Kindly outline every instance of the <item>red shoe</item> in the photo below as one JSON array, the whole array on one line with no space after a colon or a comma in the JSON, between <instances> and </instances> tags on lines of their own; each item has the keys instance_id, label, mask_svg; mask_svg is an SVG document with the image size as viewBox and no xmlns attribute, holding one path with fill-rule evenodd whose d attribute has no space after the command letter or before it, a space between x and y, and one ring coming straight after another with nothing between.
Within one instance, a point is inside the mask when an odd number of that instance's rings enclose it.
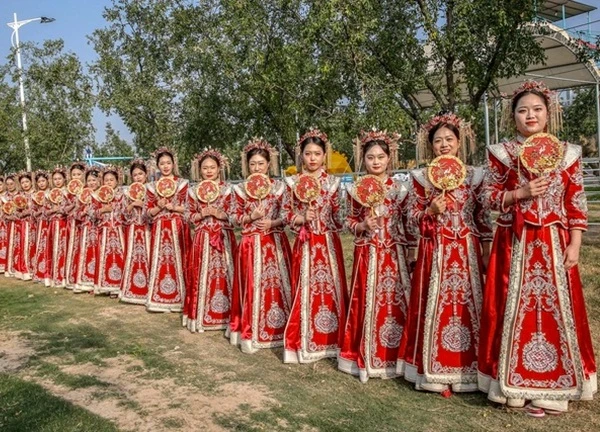
<instances>
[{"instance_id":1,"label":"red shoe","mask_svg":"<svg viewBox=\"0 0 600 432\"><path fill-rule=\"evenodd\" d=\"M545 412L543 408L538 408L530 404L528 404L525 408L525 413L529 416L537 418L541 418L545 416Z\"/></svg>"},{"instance_id":2,"label":"red shoe","mask_svg":"<svg viewBox=\"0 0 600 432\"><path fill-rule=\"evenodd\" d=\"M452 395L453 394L451 389L449 388L441 392L441 396L445 398L450 398Z\"/></svg>"}]
</instances>

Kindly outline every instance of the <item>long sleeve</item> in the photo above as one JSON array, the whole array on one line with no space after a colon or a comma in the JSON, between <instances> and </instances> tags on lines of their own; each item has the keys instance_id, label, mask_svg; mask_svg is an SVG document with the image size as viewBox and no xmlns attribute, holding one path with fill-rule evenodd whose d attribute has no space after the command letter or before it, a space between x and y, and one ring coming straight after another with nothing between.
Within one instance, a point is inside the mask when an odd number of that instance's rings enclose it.
<instances>
[{"instance_id":1,"label":"long sleeve","mask_svg":"<svg viewBox=\"0 0 600 432\"><path fill-rule=\"evenodd\" d=\"M485 174L484 185L485 183L485 195L484 200L488 202L491 210L502 212L506 212L507 210L503 205L505 195L508 189L508 181L510 169L499 160L491 151L488 156L488 165Z\"/></svg>"},{"instance_id":2,"label":"long sleeve","mask_svg":"<svg viewBox=\"0 0 600 432\"><path fill-rule=\"evenodd\" d=\"M362 218L361 215L363 206L359 203L348 193L347 197L347 201L348 213L346 217L346 225L349 231L351 231L357 237L357 233L356 231L358 224L362 222Z\"/></svg>"},{"instance_id":3,"label":"long sleeve","mask_svg":"<svg viewBox=\"0 0 600 432\"><path fill-rule=\"evenodd\" d=\"M567 168L566 172L568 179L565 190L565 207L567 215L567 223L569 229L587 230L588 226L588 216L587 201L584 189L583 180L583 175L580 156L572 165Z\"/></svg>"}]
</instances>

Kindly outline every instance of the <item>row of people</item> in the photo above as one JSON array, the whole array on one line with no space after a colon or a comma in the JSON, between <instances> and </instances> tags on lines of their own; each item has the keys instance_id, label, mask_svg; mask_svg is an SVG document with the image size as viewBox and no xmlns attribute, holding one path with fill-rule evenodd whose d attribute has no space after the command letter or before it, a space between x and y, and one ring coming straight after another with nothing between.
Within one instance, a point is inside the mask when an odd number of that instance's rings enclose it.
<instances>
[{"instance_id":1,"label":"row of people","mask_svg":"<svg viewBox=\"0 0 600 432\"><path fill-rule=\"evenodd\" d=\"M63 192L64 200L37 208L35 203L4 218L8 234L0 239L9 242L6 274L27 277L27 255L35 269L46 268L32 277L58 285L118 295L124 302L145 303L150 311L183 311L183 325L193 332L224 328L231 343L250 353L262 348L283 347L284 363L306 363L329 357L337 358L338 368L366 380L370 377L406 377L418 389L444 393L483 390L492 401L523 408L535 416L566 411L569 400L591 399L596 390L596 367L577 265L582 233L588 226L579 147L565 143L560 163L544 176L536 176L521 165L521 149L526 138L553 128L558 107L542 83L527 82L513 94L510 116L517 131L515 140L490 147L488 169L466 167L461 182L446 192L431 177L431 167L412 172L412 185L401 184L388 175L395 162L394 138L379 130L361 134L355 158L373 178L380 195L370 206L359 183L348 187L348 215L343 222L340 209L340 181L322 169L330 147L325 133L312 129L299 139L297 149L304 174L279 181L267 176L276 163L272 147L262 139L253 139L241 154L247 182L233 186L223 181L227 160L217 150L207 149L194 159L199 184L193 187L176 175L176 154L163 147L153 155L163 180L147 183L143 198L118 190L119 171L111 167L101 172L73 164L69 177L83 176L88 188L95 190L100 182L116 190L110 200L95 191L88 203ZM422 152L431 156L466 156L469 125L451 113L434 117L422 130ZM348 290L339 233L345 225L354 235L354 265ZM6 177L4 202L15 198L15 177L25 192L32 190L26 174ZM148 171L142 161L134 161L130 169L134 182L145 183ZM57 170L51 175L54 188L64 187L66 176ZM500 212L494 242L489 210ZM284 232L285 225L297 235L292 249ZM38 172L34 181L44 191L44 176ZM233 226L241 226L241 239L237 246ZM35 233L35 243L25 233Z\"/></svg>"}]
</instances>

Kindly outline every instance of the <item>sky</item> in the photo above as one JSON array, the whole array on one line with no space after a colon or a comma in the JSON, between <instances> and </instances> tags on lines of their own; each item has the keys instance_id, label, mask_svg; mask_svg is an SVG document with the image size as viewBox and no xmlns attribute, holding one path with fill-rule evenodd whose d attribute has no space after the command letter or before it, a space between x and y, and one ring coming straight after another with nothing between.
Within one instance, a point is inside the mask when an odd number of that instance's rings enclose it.
<instances>
[{"instance_id":1,"label":"sky","mask_svg":"<svg viewBox=\"0 0 600 432\"><path fill-rule=\"evenodd\" d=\"M97 58L92 46L88 44L87 36L91 34L95 29L104 27L106 23L102 15L104 8L112 4L112 0L0 0L0 64L5 63L11 49L10 39L12 31L6 24L14 19L12 14L17 12L18 20L22 20L44 16L55 18L55 22L44 24L34 22L19 28L20 41L24 41L40 43L47 39L55 39L62 38L65 43L65 50L75 52L84 64L88 64ZM108 118L97 109L94 115L94 123L98 143L104 141L104 126L106 122L110 121L123 138L130 141L132 136L120 119L114 115ZM598 21L591 24L591 29L596 35L600 35L600 0L579 0L585 3L599 8L588 15L590 21ZM567 20L566 24L567 28L587 23L588 19L587 14ZM573 30L587 31L587 25L573 29ZM556 23L562 27L562 22Z\"/></svg>"}]
</instances>

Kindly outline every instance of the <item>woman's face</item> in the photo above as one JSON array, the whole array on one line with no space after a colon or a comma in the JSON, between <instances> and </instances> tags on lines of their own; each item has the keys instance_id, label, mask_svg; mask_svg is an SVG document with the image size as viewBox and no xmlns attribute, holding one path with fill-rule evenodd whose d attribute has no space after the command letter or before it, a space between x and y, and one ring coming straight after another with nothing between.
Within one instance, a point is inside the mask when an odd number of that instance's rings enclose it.
<instances>
[{"instance_id":1,"label":"woman's face","mask_svg":"<svg viewBox=\"0 0 600 432\"><path fill-rule=\"evenodd\" d=\"M53 174L52 179L54 187L59 188L64 186L65 180L65 179L62 174L58 173L54 173L56 174Z\"/></svg>"},{"instance_id":2,"label":"woman's face","mask_svg":"<svg viewBox=\"0 0 600 432\"><path fill-rule=\"evenodd\" d=\"M71 177L71 179L75 179L83 181L83 175L84 175L83 171L78 168L73 168L70 173Z\"/></svg>"},{"instance_id":3,"label":"woman's face","mask_svg":"<svg viewBox=\"0 0 600 432\"><path fill-rule=\"evenodd\" d=\"M15 179L10 178L8 179L6 179L5 183L6 187L9 192L14 192L16 189L16 184L14 180Z\"/></svg>"},{"instance_id":4,"label":"woman's face","mask_svg":"<svg viewBox=\"0 0 600 432\"><path fill-rule=\"evenodd\" d=\"M103 177L103 184L115 189L117 185L117 180L116 176L112 173L106 173Z\"/></svg>"},{"instance_id":5,"label":"woman's face","mask_svg":"<svg viewBox=\"0 0 600 432\"><path fill-rule=\"evenodd\" d=\"M164 154L159 158L158 165L160 171L162 176L168 176L172 175L173 171L173 161L170 155Z\"/></svg>"},{"instance_id":6,"label":"woman's face","mask_svg":"<svg viewBox=\"0 0 600 432\"><path fill-rule=\"evenodd\" d=\"M22 177L20 180L21 189L25 192L27 192L31 190L32 186L32 182L30 178L26 177Z\"/></svg>"},{"instance_id":7,"label":"woman's face","mask_svg":"<svg viewBox=\"0 0 600 432\"><path fill-rule=\"evenodd\" d=\"M526 138L537 133L542 132L546 129L548 117L548 111L543 98L535 94L529 93L519 99L515 108L514 117L517 130L519 134Z\"/></svg>"},{"instance_id":8,"label":"woman's face","mask_svg":"<svg viewBox=\"0 0 600 432\"><path fill-rule=\"evenodd\" d=\"M366 170L368 174L376 175L378 176L386 173L387 168L389 161L389 157L383 150L380 145L372 145L364 155L364 161Z\"/></svg>"},{"instance_id":9,"label":"woman's face","mask_svg":"<svg viewBox=\"0 0 600 432\"><path fill-rule=\"evenodd\" d=\"M248 163L249 167L250 174L258 173L267 175L269 167L269 163L265 157L259 154L254 154L250 159Z\"/></svg>"},{"instance_id":10,"label":"woman's face","mask_svg":"<svg viewBox=\"0 0 600 432\"><path fill-rule=\"evenodd\" d=\"M89 174L86 181L86 186L92 189L92 190L96 190L99 186L99 179L95 175Z\"/></svg>"},{"instance_id":11,"label":"woman's face","mask_svg":"<svg viewBox=\"0 0 600 432\"><path fill-rule=\"evenodd\" d=\"M146 183L147 178L147 174L142 169L138 168L134 168L132 172L132 177L134 182L145 183Z\"/></svg>"},{"instance_id":12,"label":"woman's face","mask_svg":"<svg viewBox=\"0 0 600 432\"><path fill-rule=\"evenodd\" d=\"M48 181L46 177L40 176L36 181L37 186L38 190L46 190L48 187Z\"/></svg>"},{"instance_id":13,"label":"woman's face","mask_svg":"<svg viewBox=\"0 0 600 432\"><path fill-rule=\"evenodd\" d=\"M218 179L219 173L219 167L216 161L210 157L206 157L202 162L200 166L200 173L203 180L214 180Z\"/></svg>"},{"instance_id":14,"label":"woman's face","mask_svg":"<svg viewBox=\"0 0 600 432\"><path fill-rule=\"evenodd\" d=\"M306 169L309 173L314 172L318 170L323 166L325 159L325 153L321 147L316 144L311 143L306 145L302 154L303 162Z\"/></svg>"},{"instance_id":15,"label":"woman's face","mask_svg":"<svg viewBox=\"0 0 600 432\"><path fill-rule=\"evenodd\" d=\"M446 127L441 127L435 132L432 144L433 152L436 157L442 155L449 155L456 156L458 153L459 142L457 137L452 130Z\"/></svg>"}]
</instances>

